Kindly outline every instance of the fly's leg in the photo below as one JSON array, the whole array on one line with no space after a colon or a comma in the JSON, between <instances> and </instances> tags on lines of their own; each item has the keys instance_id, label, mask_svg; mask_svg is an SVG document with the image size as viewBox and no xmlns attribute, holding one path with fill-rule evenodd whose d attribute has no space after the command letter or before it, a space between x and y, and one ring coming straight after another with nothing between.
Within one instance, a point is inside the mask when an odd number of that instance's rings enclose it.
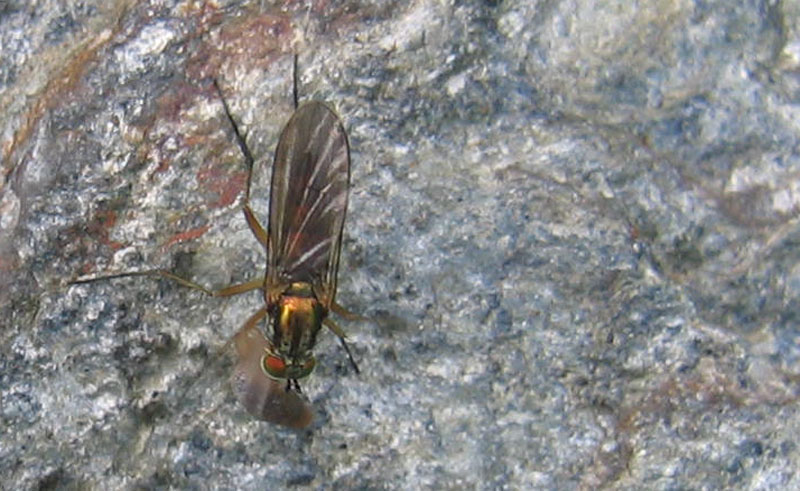
<instances>
[{"instance_id":1,"label":"fly's leg","mask_svg":"<svg viewBox=\"0 0 800 491\"><path fill-rule=\"evenodd\" d=\"M330 310L348 320L356 321L359 320L369 320L369 319L349 311L337 303L323 290L317 293L320 300L323 305L328 305ZM346 341L346 336L343 330L330 318L326 317L322 322L326 326L336 335L347 354L350 362L357 374L361 373Z\"/></svg>"},{"instance_id":2,"label":"fly's leg","mask_svg":"<svg viewBox=\"0 0 800 491\"><path fill-rule=\"evenodd\" d=\"M245 159L248 169L248 174L245 204L243 210L247 222L249 227L257 239L264 247L268 249L268 235L250 207L250 193L252 177L252 173L254 165L254 158L247 145L245 139L231 114L230 109L226 101L216 80L213 83L223 106L225 114L232 128L237 144Z\"/></svg>"},{"instance_id":3,"label":"fly's leg","mask_svg":"<svg viewBox=\"0 0 800 491\"><path fill-rule=\"evenodd\" d=\"M331 319L327 318L322 321L338 338L342 346L346 352L348 356L350 362L356 373L360 375L360 371L356 363L347 343L345 339L345 334L340 327L336 324L331 320Z\"/></svg>"},{"instance_id":4,"label":"fly's leg","mask_svg":"<svg viewBox=\"0 0 800 491\"><path fill-rule=\"evenodd\" d=\"M345 319L349 321L370 321L371 319L348 310L344 307L333 301L330 306L330 310Z\"/></svg>"},{"instance_id":5,"label":"fly's leg","mask_svg":"<svg viewBox=\"0 0 800 491\"><path fill-rule=\"evenodd\" d=\"M285 392L290 392L294 387L294 389L298 394L302 394L302 392L301 388L297 379L287 379L286 381Z\"/></svg>"},{"instance_id":6,"label":"fly's leg","mask_svg":"<svg viewBox=\"0 0 800 491\"><path fill-rule=\"evenodd\" d=\"M297 393L302 393L299 383L296 379L287 379L286 384L285 390L286 392L290 392L294 387Z\"/></svg>"},{"instance_id":7,"label":"fly's leg","mask_svg":"<svg viewBox=\"0 0 800 491\"><path fill-rule=\"evenodd\" d=\"M248 167L248 177L246 202L249 203L252 171L254 164L254 158L248 147L247 147L245 139L241 133L238 126L232 116L228 105L215 78L213 84L220 98L227 118L231 125L238 145L244 157Z\"/></svg>"},{"instance_id":8,"label":"fly's leg","mask_svg":"<svg viewBox=\"0 0 800 491\"><path fill-rule=\"evenodd\" d=\"M186 287L203 292L207 295L217 297L223 297L235 295L263 287L263 280L252 280L242 284L234 285L218 290L210 290L196 283L178 276L168 271L159 269L134 272L130 272L87 278L81 278L68 282L68 284L81 284L103 280L107 280L124 277L143 276L153 276L165 278L176 282ZM245 158L248 168L247 194L244 209L244 214L249 227L257 239L264 247L268 247L268 235L259 222L249 205L251 179L254 159L246 144L245 140L233 118L216 80L212 82L219 95L226 115L233 129L237 143Z\"/></svg>"},{"instance_id":9,"label":"fly's leg","mask_svg":"<svg viewBox=\"0 0 800 491\"><path fill-rule=\"evenodd\" d=\"M81 284L127 277L147 276L165 278L192 289L200 291L207 295L215 297L224 297L236 295L261 288L263 284L263 280L259 279L253 280L240 284L230 286L217 290L210 290L196 283L178 276L166 270L147 270L143 271L129 272L86 278L80 278L68 282L69 285Z\"/></svg>"},{"instance_id":10,"label":"fly's leg","mask_svg":"<svg viewBox=\"0 0 800 491\"><path fill-rule=\"evenodd\" d=\"M268 242L269 242L267 233L258 220L248 203L246 203L243 209L244 214L249 227L254 235L264 248L268 251L269 247Z\"/></svg>"},{"instance_id":11,"label":"fly's leg","mask_svg":"<svg viewBox=\"0 0 800 491\"><path fill-rule=\"evenodd\" d=\"M263 284L263 280L258 278L241 284L233 285L229 286L213 292L213 296L222 297L232 296L247 292L261 288Z\"/></svg>"}]
</instances>

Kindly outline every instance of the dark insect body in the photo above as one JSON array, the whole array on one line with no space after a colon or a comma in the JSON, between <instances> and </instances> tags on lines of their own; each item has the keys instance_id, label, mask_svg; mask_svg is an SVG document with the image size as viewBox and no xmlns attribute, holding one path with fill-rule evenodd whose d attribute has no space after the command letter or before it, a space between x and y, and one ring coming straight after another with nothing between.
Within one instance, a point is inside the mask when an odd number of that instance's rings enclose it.
<instances>
[{"instance_id":1,"label":"dark insect body","mask_svg":"<svg viewBox=\"0 0 800 491\"><path fill-rule=\"evenodd\" d=\"M312 417L310 406L299 396L300 388L298 381L311 373L316 363L313 351L321 325L326 325L337 335L357 373L358 368L345 341L343 332L328 316L332 310L346 317L354 317L335 302L343 228L348 199L350 168L349 146L345 130L338 116L325 104L313 100L298 107L282 131L274 158L271 182L268 230L263 228L250 206L252 172L254 160L234 120L218 86L214 83L239 145L249 166L247 193L243 209L246 220L255 237L267 249L266 274L261 278L213 291L164 270L138 271L76 280L70 283L77 284L122 277L150 275L163 277L213 296L230 296L258 289L262 290L265 305L249 318L233 338L238 357L232 380L233 390L241 403L256 418L291 427L302 428L310 424ZM270 320L267 337L258 327L267 316ZM297 102L295 77L295 107Z\"/></svg>"}]
</instances>

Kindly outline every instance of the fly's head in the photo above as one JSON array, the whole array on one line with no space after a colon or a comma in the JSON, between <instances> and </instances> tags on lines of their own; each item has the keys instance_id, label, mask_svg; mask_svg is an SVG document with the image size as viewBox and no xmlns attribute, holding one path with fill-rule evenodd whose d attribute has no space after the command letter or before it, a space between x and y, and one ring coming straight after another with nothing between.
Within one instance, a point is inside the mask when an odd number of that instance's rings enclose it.
<instances>
[{"instance_id":1,"label":"fly's head","mask_svg":"<svg viewBox=\"0 0 800 491\"><path fill-rule=\"evenodd\" d=\"M273 350L267 349L262 358L262 369L267 376L275 380L296 380L304 378L311 374L315 366L316 362L315 357L311 354L303 360L287 360L286 357L279 352Z\"/></svg>"}]
</instances>

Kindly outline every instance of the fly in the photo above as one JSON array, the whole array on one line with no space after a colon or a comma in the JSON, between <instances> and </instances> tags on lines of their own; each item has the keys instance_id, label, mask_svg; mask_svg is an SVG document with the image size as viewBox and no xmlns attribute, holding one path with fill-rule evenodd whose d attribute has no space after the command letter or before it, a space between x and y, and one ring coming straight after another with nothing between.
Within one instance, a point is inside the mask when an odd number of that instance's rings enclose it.
<instances>
[{"instance_id":1,"label":"fly","mask_svg":"<svg viewBox=\"0 0 800 491\"><path fill-rule=\"evenodd\" d=\"M316 364L313 352L320 329L325 325L337 336L355 371L360 372L345 340L345 334L329 317L331 310L347 318L355 317L335 302L341 244L349 191L350 161L348 137L340 118L324 103L313 101L297 105L297 55L294 60L294 113L282 131L274 157L270 191L268 229L264 229L250 205L251 187L254 159L215 80L214 84L248 167L248 182L243 212L250 230L266 251L266 272L263 277L214 291L165 270L151 270L77 279L72 284L132 276L159 276L213 296L224 297L261 289L265 305L252 315L232 338L239 358L232 377L233 390L241 403L256 418L291 427L305 427L311 422L311 408L298 396L300 389L299 381L311 374ZM266 336L259 327L269 318Z\"/></svg>"}]
</instances>

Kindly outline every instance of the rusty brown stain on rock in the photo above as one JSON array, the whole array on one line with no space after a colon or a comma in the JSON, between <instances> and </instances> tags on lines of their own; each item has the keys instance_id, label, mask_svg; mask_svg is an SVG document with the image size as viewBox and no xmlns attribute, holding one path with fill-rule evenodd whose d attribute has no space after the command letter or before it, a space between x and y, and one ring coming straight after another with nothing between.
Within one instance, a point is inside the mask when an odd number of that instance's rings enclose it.
<instances>
[{"instance_id":1,"label":"rusty brown stain on rock","mask_svg":"<svg viewBox=\"0 0 800 491\"><path fill-rule=\"evenodd\" d=\"M290 44L293 38L293 31L289 17L283 15L262 14L258 15L243 15L228 22L216 33L210 35L207 41L199 45L186 64L186 74L189 79L200 80L212 77L219 77L239 66L246 66L251 69L267 67L290 51Z\"/></svg>"},{"instance_id":2,"label":"rusty brown stain on rock","mask_svg":"<svg viewBox=\"0 0 800 491\"><path fill-rule=\"evenodd\" d=\"M65 94L74 90L81 77L96 59L98 53L113 36L113 32L106 30L97 35L82 49L74 53L68 62L64 64L63 68L52 76L36 100L30 107L27 113L22 119L22 125L18 128L10 142L3 149L3 158L7 163L4 171L4 176L9 174L13 169L15 159L13 157L19 147L28 141L42 115L56 105L64 102ZM4 183L0 181L0 188Z\"/></svg>"}]
</instances>

